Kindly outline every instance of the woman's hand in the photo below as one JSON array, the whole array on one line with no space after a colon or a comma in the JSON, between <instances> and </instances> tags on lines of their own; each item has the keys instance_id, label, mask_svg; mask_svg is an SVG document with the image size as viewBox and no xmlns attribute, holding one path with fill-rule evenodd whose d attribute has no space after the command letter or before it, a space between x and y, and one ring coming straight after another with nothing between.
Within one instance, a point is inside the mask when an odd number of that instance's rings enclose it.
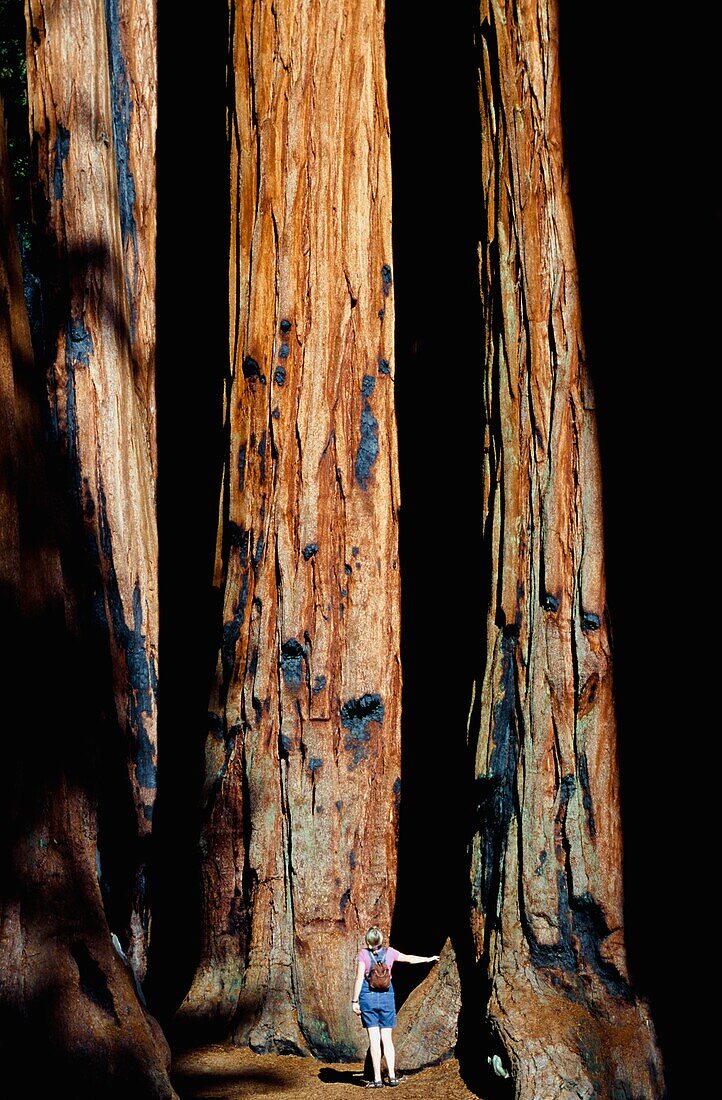
<instances>
[{"instance_id":1,"label":"woman's hand","mask_svg":"<svg viewBox=\"0 0 722 1100\"><path fill-rule=\"evenodd\" d=\"M439 961L440 956L439 955L435 955L435 956L428 957L427 961L430 962L434 962Z\"/></svg>"},{"instance_id":2,"label":"woman's hand","mask_svg":"<svg viewBox=\"0 0 722 1100\"><path fill-rule=\"evenodd\" d=\"M358 1001L352 1002L352 1007L353 1011L357 1016L361 1016L361 1011L360 1006Z\"/></svg>"}]
</instances>

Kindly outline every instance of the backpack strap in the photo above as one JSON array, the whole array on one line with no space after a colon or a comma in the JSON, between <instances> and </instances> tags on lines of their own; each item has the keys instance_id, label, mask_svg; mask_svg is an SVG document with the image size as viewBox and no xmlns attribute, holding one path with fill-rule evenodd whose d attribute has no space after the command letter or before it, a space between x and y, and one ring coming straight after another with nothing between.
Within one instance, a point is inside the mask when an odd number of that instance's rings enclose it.
<instances>
[{"instance_id":1,"label":"backpack strap","mask_svg":"<svg viewBox=\"0 0 722 1100\"><path fill-rule=\"evenodd\" d=\"M378 962L385 964L387 949L385 946L381 949L383 953L380 957L371 949L367 947L366 950L369 957L369 971Z\"/></svg>"}]
</instances>

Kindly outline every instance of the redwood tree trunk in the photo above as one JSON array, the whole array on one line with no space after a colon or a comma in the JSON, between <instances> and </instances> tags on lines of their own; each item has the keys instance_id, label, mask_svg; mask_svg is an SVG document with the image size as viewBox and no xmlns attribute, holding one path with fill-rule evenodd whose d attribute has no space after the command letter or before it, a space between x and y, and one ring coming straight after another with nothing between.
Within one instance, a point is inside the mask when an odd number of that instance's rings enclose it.
<instances>
[{"instance_id":1,"label":"redwood tree trunk","mask_svg":"<svg viewBox=\"0 0 722 1100\"><path fill-rule=\"evenodd\" d=\"M223 636L210 706L204 795L207 820L203 836L204 943L201 964L179 1018L215 1022L255 1049L305 1051L341 1058L363 1054L366 1036L351 1011L350 997L360 933L373 922L389 930L395 884L400 745L399 582L397 547L398 482L393 387L393 283L391 262L389 133L384 62L383 5L374 0L283 5L237 0L232 6L231 204L229 450L222 501L216 579L223 592Z\"/></svg>"},{"instance_id":2,"label":"redwood tree trunk","mask_svg":"<svg viewBox=\"0 0 722 1100\"><path fill-rule=\"evenodd\" d=\"M476 764L480 816L472 859L473 927L477 956L486 966L490 983L489 1022L500 1043L501 1070L511 1071L517 1098L662 1096L662 1071L649 1013L630 988L623 937L622 855L609 626L605 592L600 472L592 388L584 356L571 215L562 152L556 4L537 0L509 0L497 6L481 2L479 91L486 235L480 251L486 342L485 534L491 558L491 599L487 624L487 656Z\"/></svg>"},{"instance_id":3,"label":"redwood tree trunk","mask_svg":"<svg viewBox=\"0 0 722 1100\"><path fill-rule=\"evenodd\" d=\"M78 623L63 573L54 520L59 508L45 448L47 416L43 381L35 368L25 305L19 251L12 218L3 117L0 104L0 501L0 603L10 650L3 658L4 751L7 781L0 818L0 1049L9 1075L32 1078L33 1096L50 1089L76 1097L133 1097L164 1100L175 1096L167 1075L169 1051L157 1024L140 1006L132 971L111 941L97 871L97 826L98 771L104 757L97 744L98 726L88 713Z\"/></svg>"},{"instance_id":4,"label":"redwood tree trunk","mask_svg":"<svg viewBox=\"0 0 722 1100\"><path fill-rule=\"evenodd\" d=\"M66 596L76 601L85 645L86 677L99 687L97 704L104 714L110 777L101 801L100 863L110 918L140 981L145 973L149 915L145 895L145 848L150 834L156 786L157 572L154 453L155 447L153 302L155 229L155 15L152 0L59 0L55 3L27 0L27 63L35 221L40 235L43 299L43 355L55 439L66 461L68 498L62 543Z\"/></svg>"}]
</instances>

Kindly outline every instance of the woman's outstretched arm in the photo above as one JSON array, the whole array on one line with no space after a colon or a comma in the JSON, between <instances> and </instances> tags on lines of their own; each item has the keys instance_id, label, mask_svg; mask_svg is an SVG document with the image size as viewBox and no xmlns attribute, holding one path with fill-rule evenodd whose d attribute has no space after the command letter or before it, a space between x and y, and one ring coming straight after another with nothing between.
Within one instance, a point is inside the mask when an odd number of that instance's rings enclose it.
<instances>
[{"instance_id":1,"label":"woman's outstretched arm","mask_svg":"<svg viewBox=\"0 0 722 1100\"><path fill-rule=\"evenodd\" d=\"M426 957L410 954L406 954L399 952L397 956L397 961L405 962L414 964L421 963L431 963L439 960L439 956L437 955Z\"/></svg>"}]
</instances>

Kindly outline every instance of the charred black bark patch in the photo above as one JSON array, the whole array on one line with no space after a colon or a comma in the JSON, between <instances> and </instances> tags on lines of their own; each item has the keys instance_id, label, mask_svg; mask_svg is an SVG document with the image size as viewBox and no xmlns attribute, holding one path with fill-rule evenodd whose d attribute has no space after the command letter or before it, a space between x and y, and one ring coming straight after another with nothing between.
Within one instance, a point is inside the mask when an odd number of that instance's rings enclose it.
<instances>
[{"instance_id":1,"label":"charred black bark patch","mask_svg":"<svg viewBox=\"0 0 722 1100\"><path fill-rule=\"evenodd\" d=\"M257 537L251 558L254 570L256 573L263 553L265 542L262 530ZM254 600L254 606L260 613L261 607L256 605L261 602Z\"/></svg>"},{"instance_id":2,"label":"charred black bark patch","mask_svg":"<svg viewBox=\"0 0 722 1100\"><path fill-rule=\"evenodd\" d=\"M589 778L588 765L586 753L580 752L578 756L577 765L577 772L582 791L582 802L589 832L591 838L595 840L596 834L596 827Z\"/></svg>"},{"instance_id":3,"label":"charred black bark patch","mask_svg":"<svg viewBox=\"0 0 722 1100\"><path fill-rule=\"evenodd\" d=\"M243 492L245 484L246 454L246 445L242 444L239 448L238 457L238 466L239 490Z\"/></svg>"},{"instance_id":4,"label":"charred black bark patch","mask_svg":"<svg viewBox=\"0 0 722 1100\"><path fill-rule=\"evenodd\" d=\"M353 768L363 760L367 759L369 754L368 749L371 737L369 726L373 722L381 724L383 720L384 706L380 695L369 693L357 699L351 699L344 704L341 710L341 725L349 731L345 738L344 746L353 756L348 768Z\"/></svg>"},{"instance_id":5,"label":"charred black bark patch","mask_svg":"<svg viewBox=\"0 0 722 1100\"><path fill-rule=\"evenodd\" d=\"M85 325L82 317L72 316L68 322L66 332L66 364L74 367L78 365L85 367L89 366L90 358L94 350L92 335Z\"/></svg>"},{"instance_id":6,"label":"charred black bark patch","mask_svg":"<svg viewBox=\"0 0 722 1100\"><path fill-rule=\"evenodd\" d=\"M78 500L81 495L79 445L79 431L77 418L76 381L75 373L77 367L88 368L94 349L92 335L86 327L82 318L71 316L66 325L65 350L66 382L66 413L65 436L72 486ZM55 420L56 433L58 424L56 415ZM92 497L86 496L86 500L92 501Z\"/></svg>"},{"instance_id":7,"label":"charred black bark patch","mask_svg":"<svg viewBox=\"0 0 722 1100\"><path fill-rule=\"evenodd\" d=\"M262 373L259 364L254 358L249 355L244 358L242 362L242 370L244 377L248 380L257 379L265 383L265 377Z\"/></svg>"},{"instance_id":8,"label":"charred black bark patch","mask_svg":"<svg viewBox=\"0 0 722 1100\"><path fill-rule=\"evenodd\" d=\"M365 492L368 488L372 468L379 454L378 429L378 423L374 415L368 398L373 394L376 380L373 375L365 375L362 384L362 396L365 398L361 414L360 431L360 438L355 463L355 472L356 480Z\"/></svg>"},{"instance_id":9,"label":"charred black bark patch","mask_svg":"<svg viewBox=\"0 0 722 1100\"><path fill-rule=\"evenodd\" d=\"M586 965L594 972L611 994L631 1004L635 999L633 991L629 984L612 963L604 959L600 951L600 942L609 935L609 929L600 906L591 895L587 894L577 898L573 897L569 899L572 929L579 948L579 952Z\"/></svg>"},{"instance_id":10,"label":"charred black bark patch","mask_svg":"<svg viewBox=\"0 0 722 1100\"><path fill-rule=\"evenodd\" d=\"M260 460L259 468L260 472L260 478L261 482L265 481L266 472L265 461L266 450L267 432L264 430L261 435L260 439L257 446L257 450Z\"/></svg>"},{"instance_id":11,"label":"charred black bark patch","mask_svg":"<svg viewBox=\"0 0 722 1100\"><path fill-rule=\"evenodd\" d=\"M304 681L305 677L304 666L305 650L295 637L285 641L281 647L281 654L279 662L285 684L291 688L298 688Z\"/></svg>"},{"instance_id":12,"label":"charred black bark patch","mask_svg":"<svg viewBox=\"0 0 722 1100\"><path fill-rule=\"evenodd\" d=\"M504 627L501 643L502 658L500 675L502 694L493 710L491 739L493 744L488 773L477 780L479 824L483 856L480 881L477 885L483 910L493 918L488 927L495 923L498 896L510 822L515 810L515 783L519 754L519 736L517 712L515 661L515 644L519 629L515 626Z\"/></svg>"},{"instance_id":13,"label":"charred black bark patch","mask_svg":"<svg viewBox=\"0 0 722 1100\"><path fill-rule=\"evenodd\" d=\"M244 570L241 577L239 596L234 606L232 618L223 623L221 651L224 679L227 683L233 668L235 657L236 646L244 616L248 597L248 573ZM243 554L241 556L243 562Z\"/></svg>"},{"instance_id":14,"label":"charred black bark patch","mask_svg":"<svg viewBox=\"0 0 722 1100\"><path fill-rule=\"evenodd\" d=\"M78 499L81 495L79 445L79 433L77 417L76 383L75 374L77 367L88 367L94 349L92 336L81 318L71 317L66 325L65 352L66 378L66 412L65 435L70 471L71 483ZM55 420L55 429L57 433L58 424L56 415ZM92 502L92 497L86 495L86 504L88 499Z\"/></svg>"},{"instance_id":15,"label":"charred black bark patch","mask_svg":"<svg viewBox=\"0 0 722 1100\"><path fill-rule=\"evenodd\" d=\"M107 505L104 488L100 485L98 491L98 508L100 547L107 573L107 597L113 635L117 644L124 654L128 681L128 718L131 735L131 757L135 766L137 779L140 786L153 789L157 786L155 750L145 727L145 717L153 714L154 702L153 682L155 678L151 673L150 660L143 631L142 598L139 583L135 584L133 595L133 629L126 624L114 561L111 532L107 516Z\"/></svg>"},{"instance_id":16,"label":"charred black bark patch","mask_svg":"<svg viewBox=\"0 0 722 1100\"><path fill-rule=\"evenodd\" d=\"M131 726L135 733L135 748L134 759L137 779L140 786L151 788L156 788L156 768L154 747L146 731L143 716L152 714L154 706L151 671L146 646L146 639L142 631L143 621L140 586L136 582L133 599L133 630L127 629L126 640L126 661L128 670L131 704Z\"/></svg>"},{"instance_id":17,"label":"charred black bark patch","mask_svg":"<svg viewBox=\"0 0 722 1100\"><path fill-rule=\"evenodd\" d=\"M107 42L112 105L113 142L118 190L121 233L124 249L130 241L132 247L134 267L137 263L138 250L134 208L136 200L135 182L130 166L130 150L129 145L131 124L132 102L125 61L121 47L118 5L118 0L105 0ZM129 275L126 271L126 292L129 310L130 337L134 341L136 315L135 300Z\"/></svg>"},{"instance_id":18,"label":"charred black bark patch","mask_svg":"<svg viewBox=\"0 0 722 1100\"><path fill-rule=\"evenodd\" d=\"M57 123L57 130L56 139L53 151L54 155L54 171L53 178L54 198L58 201L62 201L64 188L64 163L68 157L70 144L70 132L61 123Z\"/></svg>"}]
</instances>

